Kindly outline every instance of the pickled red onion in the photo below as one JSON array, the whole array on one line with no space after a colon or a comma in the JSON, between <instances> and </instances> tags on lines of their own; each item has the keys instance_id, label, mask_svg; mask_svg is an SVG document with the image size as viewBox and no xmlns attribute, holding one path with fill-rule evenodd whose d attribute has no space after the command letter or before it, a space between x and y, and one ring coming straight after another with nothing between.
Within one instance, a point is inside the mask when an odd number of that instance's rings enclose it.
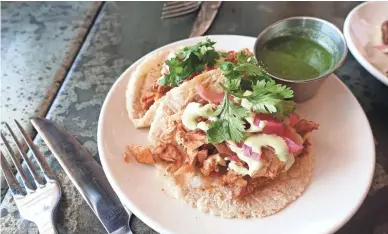
<instances>
[{"instance_id":1,"label":"pickled red onion","mask_svg":"<svg viewBox=\"0 0 388 234\"><path fill-rule=\"evenodd\" d=\"M196 89L199 95L204 99L215 104L219 104L222 102L224 95L223 93L218 93L205 88L200 84L196 86Z\"/></svg>"},{"instance_id":2,"label":"pickled red onion","mask_svg":"<svg viewBox=\"0 0 388 234\"><path fill-rule=\"evenodd\" d=\"M261 154L259 153L253 152L252 147L248 146L249 145L244 144L242 148L244 155L252 159L256 160L260 160Z\"/></svg>"}]
</instances>

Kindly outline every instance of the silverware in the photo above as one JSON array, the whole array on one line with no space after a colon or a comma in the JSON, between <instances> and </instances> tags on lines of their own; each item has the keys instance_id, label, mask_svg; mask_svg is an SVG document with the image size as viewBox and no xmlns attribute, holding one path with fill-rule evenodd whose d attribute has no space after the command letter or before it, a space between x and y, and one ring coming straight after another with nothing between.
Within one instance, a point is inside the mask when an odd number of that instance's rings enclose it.
<instances>
[{"instance_id":1,"label":"silverware","mask_svg":"<svg viewBox=\"0 0 388 234\"><path fill-rule=\"evenodd\" d=\"M176 17L191 13L195 11L200 7L201 3L200 1L171 1L169 2L168 2L163 5L161 19L164 19Z\"/></svg>"},{"instance_id":2,"label":"silverware","mask_svg":"<svg viewBox=\"0 0 388 234\"><path fill-rule=\"evenodd\" d=\"M109 233L132 233L129 226L130 216L132 215L129 211L127 213L108 181L101 166L96 161L93 157L75 138L65 131L57 126L52 121L42 118L34 118L30 121L47 145L73 183Z\"/></svg>"},{"instance_id":3,"label":"silverware","mask_svg":"<svg viewBox=\"0 0 388 234\"><path fill-rule=\"evenodd\" d=\"M209 28L212 23L214 20L219 8L221 5L222 1L207 1L203 2L193 27L189 37L194 37L203 35Z\"/></svg>"},{"instance_id":4,"label":"silverware","mask_svg":"<svg viewBox=\"0 0 388 234\"><path fill-rule=\"evenodd\" d=\"M61 190L59 185L52 170L44 157L33 143L31 139L18 122L15 120L16 125L22 134L25 141L37 162L41 170L43 171L44 179L39 176L35 167L22 148L14 133L7 123L5 125L16 144L16 146L23 158L29 171L33 178L33 181L30 180L15 155L7 140L1 132L1 137L21 178L24 188L19 184L5 158L2 151L1 153L1 168L11 191L20 214L23 218L36 224L41 234L46 233L48 234L57 233L54 224L53 215L58 205L61 195Z\"/></svg>"},{"instance_id":5,"label":"silverware","mask_svg":"<svg viewBox=\"0 0 388 234\"><path fill-rule=\"evenodd\" d=\"M278 77L266 71L266 73L278 82L290 86L294 92L294 100L297 102L302 102L312 98L326 79L342 65L347 55L347 49L346 42L340 30L336 26L329 22L318 18L300 16L302 17L293 17L281 20L269 26L260 33L254 45L254 54L260 64L261 60L258 51L264 44L266 42L273 38L281 36L296 35L309 38L325 47L333 56L334 62L333 66L323 74L316 78L305 80L292 80Z\"/></svg>"}]
</instances>

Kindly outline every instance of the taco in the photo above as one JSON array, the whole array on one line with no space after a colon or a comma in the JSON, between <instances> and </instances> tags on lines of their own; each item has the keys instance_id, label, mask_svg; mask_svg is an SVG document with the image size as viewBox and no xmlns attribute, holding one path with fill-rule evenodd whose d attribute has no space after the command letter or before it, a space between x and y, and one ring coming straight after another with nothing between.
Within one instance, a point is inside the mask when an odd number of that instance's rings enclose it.
<instances>
[{"instance_id":1,"label":"taco","mask_svg":"<svg viewBox=\"0 0 388 234\"><path fill-rule=\"evenodd\" d=\"M240 51L233 62L220 63L220 68L202 74L170 91L159 105L149 133L149 141L153 156L151 164L155 164L178 193L176 196L182 199L192 206L213 214L225 217L264 217L278 212L300 196L309 184L314 164L314 156L308 136L310 132L318 128L318 124L301 118L295 113L295 104L291 99L294 93L288 87L277 84L262 72L253 56Z\"/></svg>"},{"instance_id":2,"label":"taco","mask_svg":"<svg viewBox=\"0 0 388 234\"><path fill-rule=\"evenodd\" d=\"M177 48L173 50L164 50L150 55L143 60L131 77L127 88L126 95L127 111L136 128L144 127L148 127L152 121L156 110L166 93L172 89L192 79L198 75L216 68L221 61L230 60L234 60L233 56L234 52L224 53L215 50L213 41L207 39L192 46L181 48Z\"/></svg>"}]
</instances>

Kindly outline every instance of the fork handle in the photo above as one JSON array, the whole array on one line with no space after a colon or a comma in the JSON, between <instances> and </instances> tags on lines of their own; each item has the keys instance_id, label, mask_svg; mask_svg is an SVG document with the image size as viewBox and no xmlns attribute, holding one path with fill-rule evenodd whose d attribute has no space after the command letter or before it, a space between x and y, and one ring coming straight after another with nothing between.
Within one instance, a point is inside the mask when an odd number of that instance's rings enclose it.
<instances>
[{"instance_id":1,"label":"fork handle","mask_svg":"<svg viewBox=\"0 0 388 234\"><path fill-rule=\"evenodd\" d=\"M43 216L41 220L40 219L38 223L37 221L36 224L38 228L40 234L58 234L58 233L54 225L52 217L47 217Z\"/></svg>"}]
</instances>

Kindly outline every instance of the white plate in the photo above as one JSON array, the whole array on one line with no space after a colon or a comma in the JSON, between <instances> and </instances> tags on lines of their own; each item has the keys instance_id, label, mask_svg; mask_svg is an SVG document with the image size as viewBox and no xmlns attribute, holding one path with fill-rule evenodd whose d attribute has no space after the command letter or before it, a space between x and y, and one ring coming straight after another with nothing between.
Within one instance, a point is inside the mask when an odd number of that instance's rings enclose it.
<instances>
[{"instance_id":1,"label":"white plate","mask_svg":"<svg viewBox=\"0 0 388 234\"><path fill-rule=\"evenodd\" d=\"M353 9L348 15L344 24L344 35L349 49L353 55L362 66L374 76L388 86L388 78L384 73L384 71L388 71L388 55L385 55L381 52L373 48L373 46L382 45L382 36L381 29L382 23L388 19L388 1L375 1L371 2L366 2Z\"/></svg>"},{"instance_id":2,"label":"white plate","mask_svg":"<svg viewBox=\"0 0 388 234\"><path fill-rule=\"evenodd\" d=\"M101 111L98 127L98 147L101 161L108 179L124 204L137 216L156 231L163 233L209 233L213 234L242 233L309 233L330 233L340 228L356 211L363 201L368 191L372 178L375 162L374 144L371 130L367 119L361 107L353 95L339 79L334 75L324 83L316 96L311 100L298 107L298 112L304 117L320 124L320 129L314 133L312 138L316 153L316 167L313 174L312 182L303 195L284 210L272 216L262 219L227 219L206 214L166 195L162 190L162 181L156 175L155 168L137 163L133 160L130 164L123 162L123 153L127 144L146 144L146 136L149 129L136 130L128 118L125 106L125 91L130 75L134 70L139 61L126 70L115 83L108 94ZM217 49L230 50L237 50L243 48L253 48L255 38L250 37L222 35L223 36L208 36L216 42ZM192 45L205 38L201 37L179 41L166 46L170 48L181 45Z\"/></svg>"}]
</instances>

